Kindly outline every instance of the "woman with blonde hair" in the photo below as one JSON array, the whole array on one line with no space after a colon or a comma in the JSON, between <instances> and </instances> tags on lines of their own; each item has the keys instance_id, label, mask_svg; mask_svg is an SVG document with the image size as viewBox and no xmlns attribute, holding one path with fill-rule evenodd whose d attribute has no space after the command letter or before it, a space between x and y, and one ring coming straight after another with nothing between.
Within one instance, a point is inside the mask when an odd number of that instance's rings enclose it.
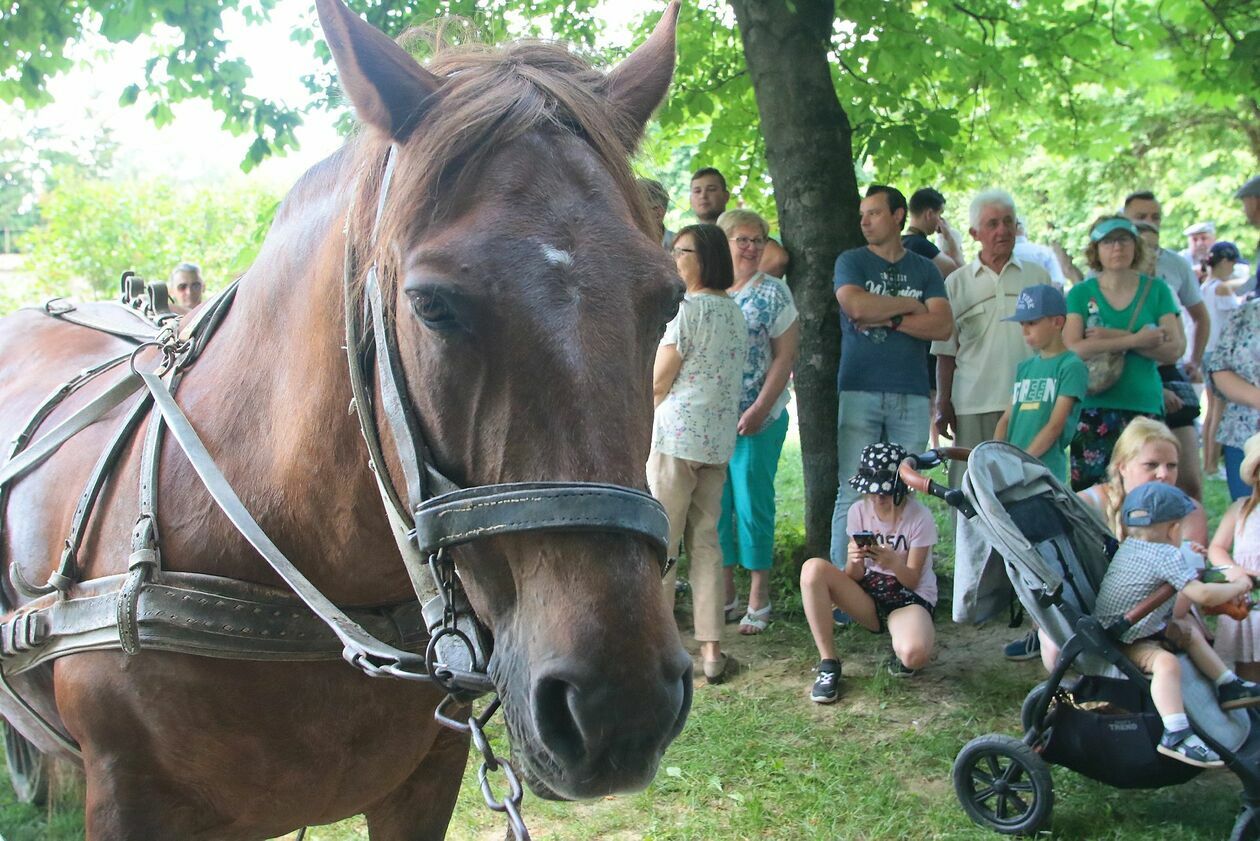
<instances>
[{"instance_id":1,"label":"woman with blonde hair","mask_svg":"<svg viewBox=\"0 0 1260 841\"><path fill-rule=\"evenodd\" d=\"M1175 435L1163 422L1140 416L1133 419L1116 440L1106 470L1106 480L1076 493L1078 497L1100 512L1107 526L1120 542L1128 535L1121 516L1125 496L1137 487L1153 481L1176 486L1180 460L1180 445ZM1207 519L1202 504L1191 498L1194 508L1180 523L1183 539L1207 548ZM1060 651L1046 634L1040 634L1036 646L1031 640L1039 631L1034 628L1024 645L1032 657L1007 657L1011 659L1031 659L1039 651L1046 670L1052 672Z\"/></svg>"},{"instance_id":2,"label":"woman with blonde hair","mask_svg":"<svg viewBox=\"0 0 1260 841\"><path fill-rule=\"evenodd\" d=\"M1099 274L1073 286L1067 296L1068 313L1063 332L1064 343L1094 370L1119 354L1119 373L1112 383L1092 388L1086 396L1071 449L1072 486L1077 492L1102 480L1118 435L1133 418L1142 415L1161 417L1164 413L1164 395L1158 365L1175 363L1186 347L1176 301L1166 283L1137 271L1143 264L1145 246L1133 222L1122 216L1105 216L1095 221L1086 253L1090 266Z\"/></svg>"},{"instance_id":3,"label":"woman with blonde hair","mask_svg":"<svg viewBox=\"0 0 1260 841\"><path fill-rule=\"evenodd\" d=\"M1077 493L1080 498L1101 512L1104 520L1118 539L1125 539L1125 529L1121 519L1121 510L1126 493L1152 480L1175 486L1178 475L1181 455L1180 442L1164 423L1145 417L1135 417L1116 440L1106 472L1106 480ZM1183 521L1182 532L1186 539L1203 545L1207 544L1207 519L1202 505L1195 500L1195 508Z\"/></svg>"},{"instance_id":4,"label":"woman with blonde hair","mask_svg":"<svg viewBox=\"0 0 1260 841\"><path fill-rule=\"evenodd\" d=\"M768 225L761 216L746 209L732 209L722 214L716 222L727 235L734 269L734 283L728 292L742 310L748 327L748 352L739 400L738 438L729 465L718 529L725 568L727 619L739 614L740 606L735 592L733 573L736 562L751 572L751 583L746 610L739 624L740 634L757 634L766 628L771 612L768 575L772 565L775 521L774 479L788 424L786 407L789 397L786 386L796 359L799 342L799 317L790 291L784 282L759 270L759 265L768 239Z\"/></svg>"}]
</instances>

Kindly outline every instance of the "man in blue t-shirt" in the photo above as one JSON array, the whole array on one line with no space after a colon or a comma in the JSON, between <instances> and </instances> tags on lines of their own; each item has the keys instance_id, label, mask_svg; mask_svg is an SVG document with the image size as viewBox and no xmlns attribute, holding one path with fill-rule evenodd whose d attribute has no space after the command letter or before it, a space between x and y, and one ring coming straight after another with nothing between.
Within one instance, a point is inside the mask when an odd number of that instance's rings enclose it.
<instances>
[{"instance_id":1,"label":"man in blue t-shirt","mask_svg":"<svg viewBox=\"0 0 1260 841\"><path fill-rule=\"evenodd\" d=\"M843 566L847 552L847 512L858 495L845 481L856 472L863 447L877 441L894 442L912 452L920 452L926 447L931 417L926 358L931 341L949 338L954 321L940 273L931 261L902 247L901 233L906 221L906 199L900 191L889 186L871 185L860 205L862 234L869 245L842 253L835 262L834 284L841 311L842 352L838 380L839 399L838 448L840 489L832 519L831 561Z\"/></svg>"}]
</instances>

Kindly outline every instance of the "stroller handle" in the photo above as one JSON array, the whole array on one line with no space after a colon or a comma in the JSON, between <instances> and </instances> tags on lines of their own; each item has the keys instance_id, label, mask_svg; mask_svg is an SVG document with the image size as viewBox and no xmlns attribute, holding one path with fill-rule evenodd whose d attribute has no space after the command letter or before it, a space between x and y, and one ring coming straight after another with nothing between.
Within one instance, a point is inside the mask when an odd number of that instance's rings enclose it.
<instances>
[{"instance_id":1,"label":"stroller handle","mask_svg":"<svg viewBox=\"0 0 1260 841\"><path fill-rule=\"evenodd\" d=\"M1125 613L1122 618L1108 626L1107 631L1118 636L1128 630L1162 604L1177 593L1176 589L1169 583L1163 583L1152 594Z\"/></svg>"},{"instance_id":2,"label":"stroller handle","mask_svg":"<svg viewBox=\"0 0 1260 841\"><path fill-rule=\"evenodd\" d=\"M910 489L937 497L956 509L968 518L974 517L976 512L961 490L942 485L923 475L919 470L932 468L948 460L967 460L971 449L959 447L943 447L933 449L918 455L909 455L902 462L899 468L899 477Z\"/></svg>"}]
</instances>

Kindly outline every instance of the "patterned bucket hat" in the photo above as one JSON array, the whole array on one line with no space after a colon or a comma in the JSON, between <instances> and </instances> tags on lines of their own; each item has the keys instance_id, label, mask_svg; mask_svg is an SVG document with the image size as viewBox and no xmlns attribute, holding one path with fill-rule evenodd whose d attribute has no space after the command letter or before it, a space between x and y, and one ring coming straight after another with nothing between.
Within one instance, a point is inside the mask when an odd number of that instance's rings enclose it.
<instances>
[{"instance_id":1,"label":"patterned bucket hat","mask_svg":"<svg viewBox=\"0 0 1260 841\"><path fill-rule=\"evenodd\" d=\"M882 442L867 444L862 451L858 468L856 474L849 479L850 486L861 493L904 495L905 489L898 474L899 465L909 455L904 448L897 444Z\"/></svg>"}]
</instances>

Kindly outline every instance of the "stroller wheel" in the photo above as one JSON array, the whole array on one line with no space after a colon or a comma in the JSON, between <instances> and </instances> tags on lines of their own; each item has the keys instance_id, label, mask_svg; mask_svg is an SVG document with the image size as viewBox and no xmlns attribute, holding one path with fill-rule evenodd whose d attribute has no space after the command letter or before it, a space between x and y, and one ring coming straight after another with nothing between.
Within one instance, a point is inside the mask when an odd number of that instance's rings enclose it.
<instances>
[{"instance_id":1,"label":"stroller wheel","mask_svg":"<svg viewBox=\"0 0 1260 841\"><path fill-rule=\"evenodd\" d=\"M7 721L2 721L5 753L11 783L16 796L20 802L39 806L46 803L48 795L48 771L52 762Z\"/></svg>"},{"instance_id":2,"label":"stroller wheel","mask_svg":"<svg viewBox=\"0 0 1260 841\"><path fill-rule=\"evenodd\" d=\"M1048 824L1053 806L1053 784L1049 768L1045 761L1021 740L997 733L972 739L958 754L953 767L953 783L961 805L974 822L1000 833L1012 835L1027 835L1036 833Z\"/></svg>"},{"instance_id":3,"label":"stroller wheel","mask_svg":"<svg viewBox=\"0 0 1260 841\"><path fill-rule=\"evenodd\" d=\"M1230 841L1260 841L1260 816L1252 808L1244 806L1237 819L1230 836Z\"/></svg>"}]
</instances>

